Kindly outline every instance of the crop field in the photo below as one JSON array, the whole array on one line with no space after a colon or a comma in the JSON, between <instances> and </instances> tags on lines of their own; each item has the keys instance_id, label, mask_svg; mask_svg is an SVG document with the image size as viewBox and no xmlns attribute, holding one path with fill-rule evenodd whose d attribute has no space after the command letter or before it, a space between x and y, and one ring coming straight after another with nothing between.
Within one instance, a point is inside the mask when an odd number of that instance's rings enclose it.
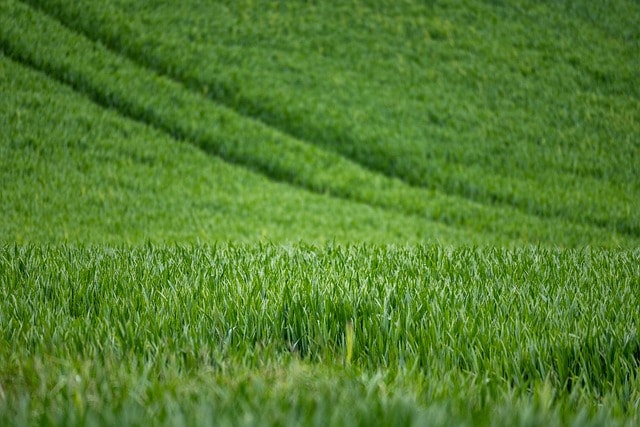
<instances>
[{"instance_id":1,"label":"crop field","mask_svg":"<svg viewBox=\"0 0 640 427\"><path fill-rule=\"evenodd\" d=\"M591 3L578 1L296 1L0 0L0 425L640 425L640 3L630 0Z\"/></svg>"},{"instance_id":2,"label":"crop field","mask_svg":"<svg viewBox=\"0 0 640 427\"><path fill-rule=\"evenodd\" d=\"M267 424L416 425L489 424L559 425L638 420L640 343L638 335L640 288L640 253L624 251L517 249L444 249L440 246L396 248L363 245L329 246L323 249L308 246L232 245L185 247L90 248L4 245L0 253L0 310L3 328L0 373L2 388L0 419L5 424L145 424L146 420L169 425Z\"/></svg>"}]
</instances>

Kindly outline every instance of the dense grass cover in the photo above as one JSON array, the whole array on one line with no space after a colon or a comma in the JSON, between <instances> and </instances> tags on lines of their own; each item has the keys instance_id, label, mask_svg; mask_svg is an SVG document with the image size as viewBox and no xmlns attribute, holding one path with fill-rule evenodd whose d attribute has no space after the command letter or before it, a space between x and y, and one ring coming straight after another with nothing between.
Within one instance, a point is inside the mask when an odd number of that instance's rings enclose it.
<instances>
[{"instance_id":1,"label":"dense grass cover","mask_svg":"<svg viewBox=\"0 0 640 427\"><path fill-rule=\"evenodd\" d=\"M371 424L533 424L564 425L571 423L634 424L638 423L640 347L638 336L640 288L640 253L633 251L514 249L450 249L422 246L408 248L372 246L281 247L271 246L128 247L4 246L0 250L0 419L5 424L28 423L189 424Z\"/></svg>"},{"instance_id":2,"label":"dense grass cover","mask_svg":"<svg viewBox=\"0 0 640 427\"><path fill-rule=\"evenodd\" d=\"M145 1L77 2L29 1L67 25L141 64L173 78L248 117L255 118L301 140L341 154L369 168L420 187L435 189L485 203L507 205L544 217L558 217L638 236L640 221L634 205L640 196L637 177L640 173L639 34L640 7L634 1L617 1L601 8L562 2L517 2L512 4L391 2L322 2L318 4L235 1L207 5L195 0L168 7L150 5Z\"/></svg>"},{"instance_id":3,"label":"dense grass cover","mask_svg":"<svg viewBox=\"0 0 640 427\"><path fill-rule=\"evenodd\" d=\"M8 89L0 100L0 111L10 112L2 119L3 143L0 147L0 193L1 237L9 241L118 243L171 242L190 242L220 240L249 241L305 241L321 243L325 241L416 242L428 240L445 242L486 241L488 237L450 228L424 219L392 213L381 209L304 191L283 183L275 183L245 169L228 164L188 144L183 144L166 134L97 106L78 94L43 75L0 55L0 85Z\"/></svg>"},{"instance_id":4,"label":"dense grass cover","mask_svg":"<svg viewBox=\"0 0 640 427\"><path fill-rule=\"evenodd\" d=\"M562 1L274 1L0 0L0 425L639 425L640 184L640 5L630 0L597 3Z\"/></svg>"},{"instance_id":5,"label":"dense grass cover","mask_svg":"<svg viewBox=\"0 0 640 427\"><path fill-rule=\"evenodd\" d=\"M108 47L114 43L110 39L91 41L102 19L110 20L104 26L124 35L129 34L116 23L119 14L114 3L107 5L88 4L70 23L64 12L70 5L59 5L58 12L67 26L20 2L8 1L3 4L0 40L6 53L12 58L44 72L90 97L104 107L115 108L119 113L194 144L227 160L247 166L277 180L288 182L314 192L326 193L400 213L437 221L487 235L488 241L506 238L518 242L549 243L566 246L593 244L600 246L635 246L639 238L633 230L635 210L631 209L635 194L635 144L631 141L618 144L608 151L612 169L631 173L617 181L623 188L604 179L595 184L588 179L577 181L590 206L574 206L577 217L537 212L548 204L555 205L565 196L578 201L582 196L573 196L568 185L539 168L540 180L549 176L560 188L544 183L539 187L528 187L527 194L539 194L545 202L530 201L531 209L489 204L470 201L460 196L443 193L448 188L436 186L429 189L403 175L401 167L393 173L375 173L359 165L359 158L344 157L334 150L321 149L287 129L267 126L269 119L248 116L241 108L235 111L212 101L207 84L195 89L192 80L169 74L161 76L141 60L133 55L128 59ZM386 159L401 163L404 157L395 152L396 142L390 138ZM590 211L606 209L614 215L607 219L591 218ZM393 125L391 130L372 129L381 135L396 133L396 121L384 120ZM504 187L520 186L517 176L510 177L505 168L507 183ZM377 150L366 137L359 143L364 150ZM86 17L88 38L74 31L77 26L80 30ZM443 167L449 168L456 164L445 156L439 159ZM354 100L365 106L373 99L353 96ZM324 105L314 94L308 94L313 104ZM477 146L486 147L485 138L478 134ZM287 99L279 99L283 106L295 105ZM184 59L194 70L205 69ZM257 63L247 69L264 70ZM52 2L42 6L49 10L56 5ZM397 102L407 99L398 91ZM221 75L220 70L210 70L212 76ZM630 127L627 138L634 136L634 128ZM90 13L97 7L100 19ZM174 45L169 52L183 52ZM414 129L423 128L424 123L416 123ZM415 160L421 158L411 153L408 158ZM153 40L164 40L160 35L154 35ZM403 181L389 177L399 174ZM293 122L302 123L295 115ZM462 144L462 151L471 152ZM483 181L473 178L479 186ZM152 35L151 30L141 32Z\"/></svg>"}]
</instances>

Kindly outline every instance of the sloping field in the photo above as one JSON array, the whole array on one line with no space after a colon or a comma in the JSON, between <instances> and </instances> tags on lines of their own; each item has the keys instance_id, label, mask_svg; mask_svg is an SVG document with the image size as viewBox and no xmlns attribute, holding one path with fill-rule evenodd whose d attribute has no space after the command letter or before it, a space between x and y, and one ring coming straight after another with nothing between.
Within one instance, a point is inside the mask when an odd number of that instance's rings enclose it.
<instances>
[{"instance_id":1,"label":"sloping field","mask_svg":"<svg viewBox=\"0 0 640 427\"><path fill-rule=\"evenodd\" d=\"M257 5L242 12L220 4L207 8L209 16L196 5L166 9L160 6L129 10L117 4L43 2L38 9L10 0L3 4L1 43L6 56L75 89L98 104L229 161L312 192L321 193L487 235L489 241L507 239L518 242L560 245L634 246L638 243L636 202L638 194L637 166L638 128L633 49L635 33L626 34L620 43L621 57L613 81L625 87L612 95L610 86L572 87L557 95L563 84L573 83L571 76L558 75L557 87L545 77L515 78L508 72L502 79L489 68L485 71L497 80L486 83L497 91L501 83L533 85L529 97L538 107L522 112L523 106L514 102L511 108L488 107L486 98L465 89L474 78L431 81L428 74L447 64L453 67L462 60L433 59L434 67L410 63L416 79L407 79L387 63L403 64L397 30L379 23L379 32L358 30L364 41L347 31L361 21L397 18L399 27L417 25L405 22L415 16L438 16L437 10L415 11L408 7L388 16L377 9L355 4L352 9L309 7L309 26L294 31L306 15L291 5L267 13L291 22L292 28L279 38L269 32L284 25L255 18L227 33L228 41L217 33L237 13L260 13ZM335 44L357 50L326 58L324 53L304 48L304 59L284 42L314 40L302 30L321 24L341 24L332 14L345 15L342 30L334 29ZM584 114L594 118L569 126L558 111L551 112L557 123L545 117L555 106L542 95L551 90L550 99L567 94L565 109L590 107ZM445 114L447 109L470 116L434 125L432 114ZM411 48L439 51L427 40L404 37ZM295 73L276 61L283 49L301 69ZM353 77L338 85L335 67L344 68L351 63ZM263 28L264 36L253 34L242 50L236 46L245 31L258 31ZM568 96L587 92L595 100L589 105ZM484 70L483 61L500 60L470 58L463 63ZM383 51L374 56L375 47L398 48L395 60ZM506 88L500 102L509 102L515 91ZM441 88L437 96L419 95L422 90ZM444 50L450 54L466 49L455 44ZM511 123L524 129L518 132L500 127ZM504 11L500 8L479 9L478 14ZM227 88L227 79L236 78L239 87ZM318 30L318 42L325 40L328 29ZM423 39L433 24L425 21ZM302 77L313 81L294 85ZM441 110L436 106L441 102L451 105ZM444 70L443 75L454 76L453 70ZM208 34L203 40L190 34ZM234 61L228 50L240 56ZM602 91L600 99L591 92ZM519 56L511 61L521 65Z\"/></svg>"},{"instance_id":2,"label":"sloping field","mask_svg":"<svg viewBox=\"0 0 640 427\"><path fill-rule=\"evenodd\" d=\"M182 1L0 0L0 425L638 425L640 401L640 178L640 5L634 1L588 2L412 1Z\"/></svg>"},{"instance_id":3,"label":"sloping field","mask_svg":"<svg viewBox=\"0 0 640 427\"><path fill-rule=\"evenodd\" d=\"M3 189L0 195L3 237L9 241L22 241L98 243L189 242L221 240L246 241L295 241L303 239L320 243L327 241L416 242L424 241L463 242L467 240L481 242L487 238L413 216L393 213L363 204L308 192L284 183L277 183L241 167L235 166L149 126L123 117L113 110L101 108L67 87L30 68L0 56L1 83L7 94L0 101L1 110L8 112L3 121L4 142L0 149L0 180Z\"/></svg>"}]
</instances>

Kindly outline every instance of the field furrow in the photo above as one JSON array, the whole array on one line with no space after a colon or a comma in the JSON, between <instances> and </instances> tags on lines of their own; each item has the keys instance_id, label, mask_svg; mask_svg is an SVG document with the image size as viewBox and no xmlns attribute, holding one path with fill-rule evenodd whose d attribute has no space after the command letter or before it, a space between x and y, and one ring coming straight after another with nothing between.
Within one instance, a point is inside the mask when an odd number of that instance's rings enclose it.
<instances>
[{"instance_id":1,"label":"field furrow","mask_svg":"<svg viewBox=\"0 0 640 427\"><path fill-rule=\"evenodd\" d=\"M551 4L514 6L480 5L468 11L461 7L414 7L409 15L385 5L327 6L224 4L205 6L190 2L170 12L133 2L102 4L34 1L30 2L96 41L100 41L141 64L173 78L244 115L260 121L298 139L336 152L369 169L418 187L433 189L488 205L509 206L531 215L580 223L638 237L640 224L634 208L640 196L637 165L640 131L637 64L638 50L633 40L636 29L626 23L617 30L591 25L598 20L579 7L569 8ZM628 17L640 14L633 2L622 2L617 10L596 9L605 23L610 14L628 8ZM549 27L543 17L552 15L570 23ZM312 24L317 20L328 25L317 28ZM530 33L535 32L537 41L527 40ZM506 50L497 49L495 43L504 43ZM461 34L457 27L472 29ZM119 17L132 17L126 24Z\"/></svg>"},{"instance_id":2,"label":"field furrow","mask_svg":"<svg viewBox=\"0 0 640 427\"><path fill-rule=\"evenodd\" d=\"M409 186L396 179L373 173L338 155L319 149L213 103L201 94L190 91L174 81L143 68L68 29L37 11L18 2L9 2L5 8L2 45L8 55L44 71L90 97L105 107L114 108L124 115L157 127L180 139L188 141L233 163L239 163L264 173L274 179L285 181L318 193L327 193L340 197L484 233L500 232L514 240L570 246L582 243L590 243L604 246L625 244L636 239L610 230L564 220L544 219L522 213L515 209L486 206L439 193Z\"/></svg>"},{"instance_id":3,"label":"field furrow","mask_svg":"<svg viewBox=\"0 0 640 427\"><path fill-rule=\"evenodd\" d=\"M101 107L77 92L42 73L8 59L0 52L0 86L5 94L0 100L0 124L3 132L0 147L0 236L7 241L99 243L188 242L227 240L242 241L277 241L340 242L359 241L404 243L430 241L448 244L491 241L489 235L467 232L424 219L402 215L351 201L309 192L287 184L274 182L264 176L225 162L204 152L191 144L181 143L163 132L134 120L126 119L115 110ZM496 239L494 244L509 244L509 239Z\"/></svg>"}]
</instances>

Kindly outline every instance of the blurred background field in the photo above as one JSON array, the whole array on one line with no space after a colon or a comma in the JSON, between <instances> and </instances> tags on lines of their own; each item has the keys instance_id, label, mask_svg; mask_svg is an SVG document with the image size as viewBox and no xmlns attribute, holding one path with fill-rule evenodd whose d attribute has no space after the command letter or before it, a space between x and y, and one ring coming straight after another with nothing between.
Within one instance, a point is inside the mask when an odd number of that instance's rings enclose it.
<instances>
[{"instance_id":1,"label":"blurred background field","mask_svg":"<svg viewBox=\"0 0 640 427\"><path fill-rule=\"evenodd\" d=\"M195 174L207 175L205 162L238 171L246 169L269 190L244 189L246 193L288 198L322 194L330 212L336 204L353 211L354 222L380 236L380 222L411 221L417 225L415 234L402 225L388 225L390 241L418 240L528 243L567 246L636 246L639 238L637 205L640 139L638 87L638 5L633 2L613 2L606 8L568 2L492 4L483 2L420 3L400 2L307 3L303 2L183 2L179 5L143 2L3 2L2 28L4 107L3 159L33 157L23 142L26 134L16 115L37 117L39 133L62 128L59 142L31 138L52 148L66 143L68 156L79 155L99 166L112 167L112 163L94 154L98 143L86 129L104 134L103 140L150 152L130 172L146 175L138 165L160 174L163 168L147 160L171 150L193 154L200 147L201 168L183 159L170 169L188 181ZM238 227L202 227L174 214L170 228L182 237L224 240L224 230ZM291 226L288 232L272 232L271 240L321 239L323 234ZM228 237L258 240L262 220L247 211L243 231ZM71 97L77 105L95 103L80 118L55 106ZM29 194L8 185L3 206L9 211ZM163 216L161 205L176 199L159 195L139 214ZM136 204L125 203L132 220L120 220L127 229L139 227ZM203 215L237 221L239 214L204 208ZM357 218L364 209L379 217L370 228ZM21 220L3 222L11 236L19 237ZM109 186L123 197L140 198L124 185ZM75 202L51 189L49 198L59 205ZM155 225L141 234L171 241ZM61 161L51 172L63 178L71 165ZM6 166L3 179L9 183L21 180ZM46 229L37 237L58 239L63 235ZM154 189L139 182L139 191L153 198ZM339 227L332 237L356 241ZM43 97L39 107L19 96ZM39 223L45 213L35 208L29 214ZM217 198L218 185L208 185L211 199ZM106 185L94 175L86 180L89 184ZM85 153L73 141L85 138ZM107 130L102 115L114 117ZM139 128L131 138L122 128ZM295 202L309 219L305 202ZM213 173L238 183L229 173ZM98 231L91 235L98 242L105 233ZM61 113L74 124L55 119ZM194 185L184 183L185 197ZM320 217L345 218L320 212ZM272 188L269 181L288 184Z\"/></svg>"}]
</instances>

